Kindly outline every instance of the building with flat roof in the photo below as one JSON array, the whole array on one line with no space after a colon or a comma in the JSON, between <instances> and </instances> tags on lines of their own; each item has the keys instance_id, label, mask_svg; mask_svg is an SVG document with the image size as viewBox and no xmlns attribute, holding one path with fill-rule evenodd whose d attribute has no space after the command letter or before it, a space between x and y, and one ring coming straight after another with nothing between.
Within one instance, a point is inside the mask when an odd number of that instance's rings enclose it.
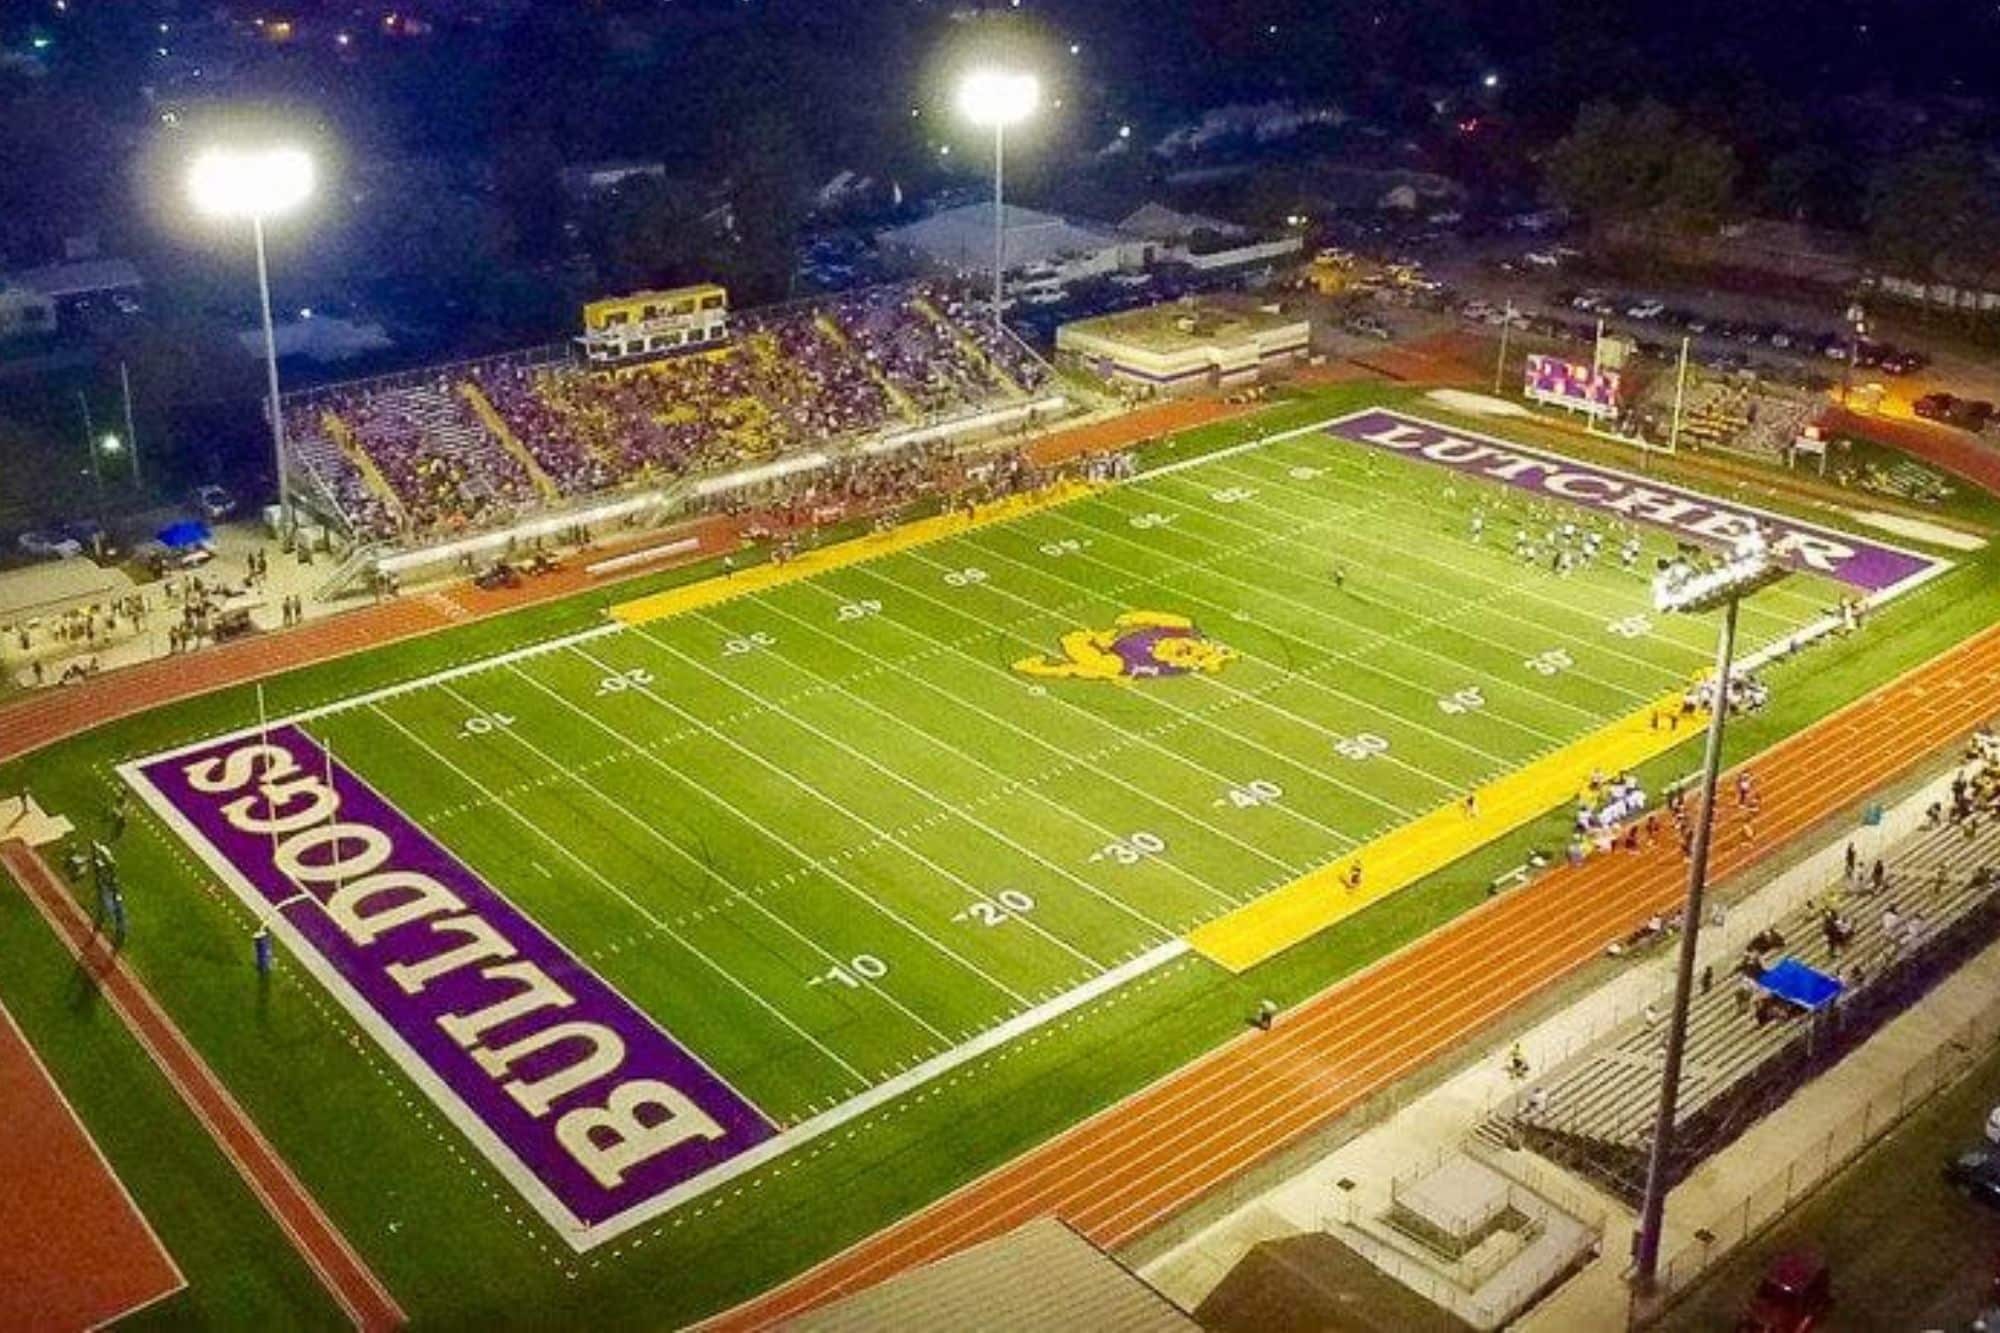
<instances>
[{"instance_id":1,"label":"building with flat roof","mask_svg":"<svg viewBox=\"0 0 2000 1333\"><path fill-rule=\"evenodd\" d=\"M1079 221L1008 204L1003 210L1005 267L1010 273L1028 269L1052 271L1066 281L1143 268L1153 259L1153 244L1101 224ZM932 267L971 273L991 272L996 254L994 204L985 202L947 210L877 235L877 247L887 252L912 257Z\"/></svg>"},{"instance_id":2,"label":"building with flat roof","mask_svg":"<svg viewBox=\"0 0 2000 1333\"><path fill-rule=\"evenodd\" d=\"M1108 381L1153 393L1180 393L1248 384L1304 359L1310 352L1310 324L1305 315L1277 305L1211 294L1072 322L1057 329L1057 355Z\"/></svg>"}]
</instances>

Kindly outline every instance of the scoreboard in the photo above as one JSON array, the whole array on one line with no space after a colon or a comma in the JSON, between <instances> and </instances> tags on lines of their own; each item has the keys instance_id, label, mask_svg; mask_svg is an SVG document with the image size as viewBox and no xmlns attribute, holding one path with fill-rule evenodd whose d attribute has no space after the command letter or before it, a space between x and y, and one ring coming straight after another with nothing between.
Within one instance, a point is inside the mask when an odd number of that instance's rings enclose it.
<instances>
[{"instance_id":1,"label":"scoreboard","mask_svg":"<svg viewBox=\"0 0 2000 1333\"><path fill-rule=\"evenodd\" d=\"M1551 355L1529 355L1526 360L1524 393L1529 399L1600 417L1614 417L1619 410L1620 372L1614 369L1595 369L1589 364L1572 362Z\"/></svg>"},{"instance_id":2,"label":"scoreboard","mask_svg":"<svg viewBox=\"0 0 2000 1333\"><path fill-rule=\"evenodd\" d=\"M583 307L584 334L578 340L591 365L615 366L679 352L716 346L728 341L728 303L726 290L717 284L700 284L671 290L648 291L590 302Z\"/></svg>"}]
</instances>

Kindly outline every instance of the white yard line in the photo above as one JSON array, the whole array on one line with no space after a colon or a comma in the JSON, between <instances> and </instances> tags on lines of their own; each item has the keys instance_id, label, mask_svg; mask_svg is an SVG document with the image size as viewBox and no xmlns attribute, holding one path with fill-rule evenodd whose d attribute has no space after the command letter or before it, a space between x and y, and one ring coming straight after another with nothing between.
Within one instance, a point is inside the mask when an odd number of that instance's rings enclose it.
<instances>
[{"instance_id":1,"label":"white yard line","mask_svg":"<svg viewBox=\"0 0 2000 1333\"><path fill-rule=\"evenodd\" d=\"M1312 767L1302 759L1277 751L1240 732L1230 730L1201 710L1187 708L1152 692L1137 692L1133 695L1152 705L1186 717L1193 723L1215 732L1230 742L1254 750L1276 764L1305 775L1310 780L1340 789L1362 801L1404 819L1414 818L1416 813L1379 794L1346 782L1327 771ZM1025 605L1040 605L989 580L977 586L980 591L990 592ZM1011 636L1031 649L1045 650L1045 646L1022 634L1012 632ZM1336 836L1343 836L1313 817L1294 811L1301 818ZM914 557L944 571L949 569L913 552ZM1276 712L1275 708L1255 696L1242 696ZM983 553L1011 561L1010 557L981 548Z\"/></svg>"},{"instance_id":2,"label":"white yard line","mask_svg":"<svg viewBox=\"0 0 2000 1333\"><path fill-rule=\"evenodd\" d=\"M1342 651L1249 617L1210 597L1178 589L1180 600L1209 606L1225 617L1243 620L1279 638L1295 642L1327 659L1360 665L1405 688L1426 694L1424 688L1364 659L1366 654L1384 646L1405 646L1424 652L1392 635L1369 631L1371 642L1357 649ZM1424 732L1443 744L1475 755L1492 764L1513 764L1518 760L1495 754L1439 730L1396 710L1324 683L1295 668L1259 657L1260 664L1343 703L1401 726ZM1207 677L1208 682L1318 731L1337 743L1349 738L1264 697L1236 689L1217 678ZM1272 597L1328 619L1319 609L1210 567L1208 573L1244 588L1254 596ZM988 544L979 549L1008 563L1086 591L1090 586L1052 571L1045 571ZM1441 779L1425 770L1384 755L1393 764L1449 792L1460 791L1463 783ZM1081 552L1078 558L1128 576L1133 570ZM1418 624L1424 627L1440 623L1463 608L1456 608L1440 616L1420 618ZM1114 535L1096 525L1079 522L1083 531L1101 535Z\"/></svg>"},{"instance_id":3,"label":"white yard line","mask_svg":"<svg viewBox=\"0 0 2000 1333\"><path fill-rule=\"evenodd\" d=\"M1451 426L1401 408L1374 408L1359 409L1327 420L1307 430L1294 430L1270 438L1274 443L1317 431L1364 450L1370 446L1334 434L1334 429L1378 411L1458 437L1484 442L1515 453L1562 465L1582 467L1647 488L1656 488L1664 483L1613 465L1575 459L1543 448L1457 426ZM1667 481L1668 487L1721 504L1731 510L1757 515L1790 528L1816 533L1843 543L1855 535L1757 505L1720 499L1689 485ZM1932 564L1898 585L1881 591L1887 595L1902 594L1953 565L1947 559L1910 550L1872 537L1862 538L1868 544ZM1664 531L1659 525L1646 524L1650 530Z\"/></svg>"},{"instance_id":4,"label":"white yard line","mask_svg":"<svg viewBox=\"0 0 2000 1333\"><path fill-rule=\"evenodd\" d=\"M1500 488L1503 498L1524 500L1528 505L1541 504L1563 513L1578 512L1555 497L1532 500L1510 488ZM1753 619L1760 618L1784 627L1792 623L1785 617L1754 602L1745 602L1743 611ZM1417 510L1427 516L1431 513L1418 501L1396 493L1386 499L1386 506ZM1372 495L1377 492L1365 484L1337 475L1326 477L1332 484ZM1464 481L1482 493L1495 484L1452 472L1445 480L1451 482ZM1698 658L1706 660L1708 651L1695 644L1662 639ZM1276 487L1278 479L1266 477L1260 473L1231 469L1232 474L1247 480L1262 478L1267 486ZM1651 534L1657 541L1663 531L1652 525L1633 523L1626 526ZM1566 605L1559 600L1530 594L1531 599L1560 607ZM1456 543L1471 544L1454 535L1447 535L1442 539ZM1330 474L1338 469L1326 468L1323 459L1319 465ZM1595 512L1584 508L1581 513L1595 517ZM1282 460L1272 459L1272 466L1283 466ZM1414 461L1403 459L1412 466L1418 466Z\"/></svg>"},{"instance_id":5,"label":"white yard line","mask_svg":"<svg viewBox=\"0 0 2000 1333\"><path fill-rule=\"evenodd\" d=\"M1411 586L1428 595L1431 585L1397 572L1397 560L1415 561L1558 610L1577 618L1592 615L1573 604L1537 593L1528 584L1511 584L1462 567L1424 558L1408 546L1377 541L1356 535L1352 539L1378 552L1383 559L1368 566L1368 575ZM1678 680L1680 674L1672 668L1575 633L1544 624L1535 625L1476 600L1466 605L1480 607L1508 622L1545 631L1581 648L1627 661L1649 673ZM1217 522L1251 531L1264 531L1255 525L1220 513L1213 504L1161 496L1165 503L1179 505ZM1577 671L1572 674L1637 701L1650 697L1626 686ZM1254 553L1250 557L1332 588L1339 586L1309 568L1295 569ZM1502 651L1517 653L1524 651L1456 625L1451 632ZM1284 509L1259 503L1253 498L1246 503L1297 522L1297 516ZM1313 550L1296 537L1289 537L1278 544L1308 551ZM1195 540L1213 541L1196 535Z\"/></svg>"},{"instance_id":6,"label":"white yard line","mask_svg":"<svg viewBox=\"0 0 2000 1333\"><path fill-rule=\"evenodd\" d=\"M1183 752L1169 749L1143 732L1116 732L1176 764L1197 771L1217 783L1217 790L1227 790L1245 780L1243 776L1232 779ZM853 566L846 572L863 574L889 588L932 603L960 619L972 618L972 613L929 596L912 585L864 566ZM1360 841L1314 820L1287 811L1281 806L1271 807L1331 837L1340 848L1352 848ZM1049 691L1041 697L1090 720L1095 725L1116 730L1106 719L1063 697L1060 691ZM954 645L952 651L981 670L1018 685L1015 679L993 663ZM1305 871L1265 852L1264 857L1280 867L1287 880L1301 876ZM894 622L934 643L946 643L945 639L907 621ZM1034 641L989 623L980 638L990 637L994 632L1004 632L1018 641L1042 647Z\"/></svg>"},{"instance_id":7,"label":"white yard line","mask_svg":"<svg viewBox=\"0 0 2000 1333\"><path fill-rule=\"evenodd\" d=\"M941 799L855 747L829 733L801 715L784 712L787 721L885 777L946 816L962 820L1024 856L1095 894L1093 887L1014 841L970 812ZM848 809L848 813L878 838L885 839L994 910L1006 913L1007 909L990 894L859 813ZM641 628L638 635L731 690L755 699L756 693L706 666L659 637ZM1106 966L1029 918L1008 912L1032 933L1038 935L1094 970ZM1155 923L1149 923L1166 935L1174 933ZM811 783L802 784L817 792Z\"/></svg>"},{"instance_id":8,"label":"white yard line","mask_svg":"<svg viewBox=\"0 0 2000 1333\"><path fill-rule=\"evenodd\" d=\"M668 924L535 822L504 802L496 802L496 806L599 884L653 928L671 940L769 1013L858 1081L867 1084L865 1076L803 1028L695 946ZM382 708L377 701L367 706L375 714L467 784L491 797L489 788Z\"/></svg>"},{"instance_id":9,"label":"white yard line","mask_svg":"<svg viewBox=\"0 0 2000 1333\"><path fill-rule=\"evenodd\" d=\"M1342 634L1358 630L1372 640L1365 648L1341 650L1258 620L1250 622L1274 635L1301 643L1327 659L1347 662L1421 694L1430 690L1366 659L1367 653L1380 646L1394 646L1445 661L1457 669L1469 669L1466 665L1408 642L1403 637L1414 629L1437 624L1481 599L1467 599L1450 610L1435 616L1417 618L1394 633L1341 620ZM1068 522L1094 539L1102 536L1145 553L1151 548L1126 534L1068 512L1058 514L1051 510L1049 517ZM1316 608L1221 569L1219 560L1201 566L1206 573L1244 589L1317 612ZM1489 712L1484 716L1498 724L1524 732L1545 744L1563 744L1564 739L1503 714ZM1495 763L1515 763L1514 757L1498 755L1447 733L1432 731L1439 740ZM1404 721L1401 715L1311 679L1301 672L1320 691ZM1177 589L1177 595L1235 614L1214 599ZM1527 685L1499 682L1539 697L1539 692ZM1211 545L1194 533L1186 533L1189 540ZM1126 567L1099 560L1108 567L1131 573ZM1083 508L1087 501L1068 508Z\"/></svg>"},{"instance_id":10,"label":"white yard line","mask_svg":"<svg viewBox=\"0 0 2000 1333\"><path fill-rule=\"evenodd\" d=\"M890 665L900 676L938 695L956 707L966 709L1054 754L1072 769L1084 769L1160 808L1171 817L1184 820L1290 876L1298 874L1292 867L1250 843L1125 779L1109 767L1083 761L1045 738L893 661ZM891 616L882 616L878 622L904 636L933 643L932 652L952 646ZM1231 904L1240 905L1244 901L1213 887L1167 859L1160 864ZM1143 737L1115 730L1116 739L1107 748L1128 748L1142 743ZM799 623L806 623L779 608L768 594L756 594L756 603ZM847 599L816 581L804 585L837 603Z\"/></svg>"},{"instance_id":11,"label":"white yard line","mask_svg":"<svg viewBox=\"0 0 2000 1333\"><path fill-rule=\"evenodd\" d=\"M830 965L840 965L846 962L744 893L712 866L660 832L653 823L631 812L626 804L532 744L514 727L501 730L533 751L540 760L588 790L646 834L722 887L727 894L747 901L755 909ZM633 753L660 768L687 789L698 791L702 788L592 714L522 671L517 664L509 667L514 675L585 719ZM946 1034L917 1014L871 979L856 975L869 989L939 1041L950 1041ZM467 707L479 712L477 705L453 692ZM872 1080L857 1074L865 1084ZM815 863L807 863L812 869L820 869Z\"/></svg>"},{"instance_id":12,"label":"white yard line","mask_svg":"<svg viewBox=\"0 0 2000 1333\"><path fill-rule=\"evenodd\" d=\"M1005 1021L797 1125L593 1230L588 1245L602 1243L769 1163L1013 1041L1050 1024L1187 953L1190 947L1180 938L1165 943Z\"/></svg>"},{"instance_id":13,"label":"white yard line","mask_svg":"<svg viewBox=\"0 0 2000 1333\"><path fill-rule=\"evenodd\" d=\"M709 725L648 685L636 684L627 692L644 697L701 727L706 734L858 824L928 865L933 865L866 820L788 770ZM1023 1007L1029 1006L1027 998L889 906L865 893L841 872L823 864L820 871L911 933L928 941L933 948ZM804 861L813 862L812 858L774 830L759 823L769 836ZM572 650L606 675L615 674L615 669L579 647ZM636 625L633 630L640 637L658 643ZM984 897L977 891L959 882L976 897Z\"/></svg>"},{"instance_id":14,"label":"white yard line","mask_svg":"<svg viewBox=\"0 0 2000 1333\"><path fill-rule=\"evenodd\" d=\"M1500 764L1518 764L1518 757L1497 755L1400 714L1316 681L1310 673L1334 662L1345 662L1374 673L1402 687L1426 694L1429 690L1366 658L1376 648L1393 647L1435 660L1455 670L1480 677L1474 682L1523 694L1539 703L1573 712L1596 723L1602 715L1525 681L1493 677L1485 669L1409 640L1411 632L1445 625L1472 610L1491 608L1486 598L1469 598L1454 602L1437 614L1423 615L1393 607L1386 608L1397 618L1408 622L1396 631L1387 632L1334 613L1327 607L1355 602L1378 605L1361 593L1322 579L1333 592L1326 607L1296 598L1210 565L1207 571L1256 595L1281 602L1337 626L1340 634L1363 634L1370 641L1358 648L1339 650L1304 635L1280 629L1264 621L1250 621L1274 636L1301 644L1326 659L1302 671L1288 666L1280 668L1330 695L1426 731L1438 739ZM1527 733L1548 745L1566 744L1568 740L1494 711L1484 715L1496 722ZM1205 603L1228 615L1231 610L1213 598L1182 592L1184 599ZM1080 518L1075 521L1086 531L1110 536L1112 531ZM1297 567L1262 561L1297 577L1313 577ZM1189 540L1213 546L1209 540L1182 528ZM1521 650L1510 649L1510 659Z\"/></svg>"},{"instance_id":15,"label":"white yard line","mask_svg":"<svg viewBox=\"0 0 2000 1333\"><path fill-rule=\"evenodd\" d=\"M1108 839L1120 836L1094 824L1019 779L1013 779L968 752L838 684L834 688L847 699L932 746L951 754L956 760L995 779L1005 790L1024 791L1059 816ZM1019 843L958 806L931 795L931 802L959 817L1116 910L1149 927L1164 939L1180 932ZM779 652L770 656L792 671L820 679L818 671ZM795 624L836 644L840 641L795 616L791 616L760 600L767 607ZM703 611L701 618L728 634L728 628ZM904 786L928 795L899 777Z\"/></svg>"},{"instance_id":16,"label":"white yard line","mask_svg":"<svg viewBox=\"0 0 2000 1333\"><path fill-rule=\"evenodd\" d=\"M1373 805L1379 805L1384 809L1394 809L1379 799L1337 781L1321 775L1297 759L1289 759L1268 748L1238 736L1206 716L1166 700L1145 691L1136 691L1132 697L1182 719L1186 719L1186 723L1212 731L1233 745L1241 745L1289 769L1295 769L1316 783L1325 783L1331 787L1340 787L1355 797ZM970 618L973 613L960 606L955 606L919 588L912 582L901 582L864 566L854 566L855 572L863 572L872 578L877 578L905 592L953 614L959 618ZM1333 841L1350 848L1356 846L1356 839L1313 817L1285 805L1274 805L1271 809L1303 825L1307 825ZM1243 779L1230 779L1186 755L1181 755L1151 741L1146 741L1147 746L1165 755L1171 755L1192 769L1198 769L1219 783L1225 790ZM999 628L998 632L1036 652L1044 652L1049 645L1011 628ZM989 590L1016 602L1027 604L1026 599L1003 588L996 588L992 582L982 582L969 590ZM1053 699L1058 703L1094 719L1095 714L1065 699L1059 691L1050 691L1047 699ZM919 552L903 552L921 563L940 570L948 570L949 566L941 564ZM988 671L1000 671L993 663L974 656L969 651L967 655L978 663ZM1045 609L1039 614L1048 614ZM1298 871L1294 871L1294 875L1298 875Z\"/></svg>"}]
</instances>

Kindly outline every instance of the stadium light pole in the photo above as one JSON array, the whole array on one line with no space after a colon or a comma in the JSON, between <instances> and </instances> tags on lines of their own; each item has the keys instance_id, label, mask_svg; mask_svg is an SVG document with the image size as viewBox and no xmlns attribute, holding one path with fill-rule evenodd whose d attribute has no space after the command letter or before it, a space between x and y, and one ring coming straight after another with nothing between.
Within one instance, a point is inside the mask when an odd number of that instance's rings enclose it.
<instances>
[{"instance_id":1,"label":"stadium light pole","mask_svg":"<svg viewBox=\"0 0 2000 1333\"><path fill-rule=\"evenodd\" d=\"M1634 1258L1634 1287L1640 1295L1651 1295L1656 1287L1669 1170L1712 835L1740 601L1745 596L1786 576L1785 568L1771 559L1761 535L1753 534L1739 542L1726 560L1705 569L1679 558L1662 568L1654 583L1654 606L1659 612L1695 614L1717 609L1724 613L1718 638L1700 790L1700 802L1691 850L1674 995L1667 1033L1659 1100L1649 1157Z\"/></svg>"},{"instance_id":2,"label":"stadium light pole","mask_svg":"<svg viewBox=\"0 0 2000 1333\"><path fill-rule=\"evenodd\" d=\"M217 221L249 221L254 236L266 365L269 418L278 488L281 538L288 542L296 526L285 463L285 441L265 239L265 221L295 211L311 196L315 181L315 162L305 150L285 145L252 149L210 148L196 157L188 177L189 194L198 212Z\"/></svg>"},{"instance_id":3,"label":"stadium light pole","mask_svg":"<svg viewBox=\"0 0 2000 1333\"><path fill-rule=\"evenodd\" d=\"M957 102L962 113L975 125L992 126L995 135L994 178L995 245L993 283L993 320L996 333L1002 331L1005 255L1004 192L1004 160L1006 128L1023 120L1035 110L1040 98L1040 83L1034 74L995 69L972 72L961 81Z\"/></svg>"}]
</instances>

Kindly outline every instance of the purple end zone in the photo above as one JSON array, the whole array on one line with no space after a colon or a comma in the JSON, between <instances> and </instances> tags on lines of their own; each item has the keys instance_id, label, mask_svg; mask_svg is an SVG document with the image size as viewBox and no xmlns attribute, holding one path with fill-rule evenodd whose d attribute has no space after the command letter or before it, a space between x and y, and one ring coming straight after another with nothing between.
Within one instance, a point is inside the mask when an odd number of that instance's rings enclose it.
<instances>
[{"instance_id":1,"label":"purple end zone","mask_svg":"<svg viewBox=\"0 0 2000 1333\"><path fill-rule=\"evenodd\" d=\"M1870 593L1888 590L1945 562L1708 496L1469 432L1444 427L1390 411L1371 409L1328 424L1327 433L1341 439L1407 455L1468 475L1500 482L1535 495L1617 515L1623 519L1666 529L1685 539L1716 544L1742 537L1760 526L1776 531L1772 551L1795 569L1816 572Z\"/></svg>"},{"instance_id":2,"label":"purple end zone","mask_svg":"<svg viewBox=\"0 0 2000 1333\"><path fill-rule=\"evenodd\" d=\"M353 773L329 763L325 751L298 727L284 726L146 762L136 770L210 863L220 868L263 920L276 919L343 984L331 987L368 1030L400 1040L399 1058L461 1126L468 1116L488 1133L473 1135L507 1176L532 1196L537 1186L585 1229L615 1218L775 1136L771 1123L644 1014Z\"/></svg>"}]
</instances>

